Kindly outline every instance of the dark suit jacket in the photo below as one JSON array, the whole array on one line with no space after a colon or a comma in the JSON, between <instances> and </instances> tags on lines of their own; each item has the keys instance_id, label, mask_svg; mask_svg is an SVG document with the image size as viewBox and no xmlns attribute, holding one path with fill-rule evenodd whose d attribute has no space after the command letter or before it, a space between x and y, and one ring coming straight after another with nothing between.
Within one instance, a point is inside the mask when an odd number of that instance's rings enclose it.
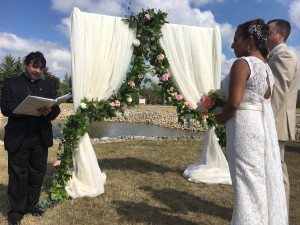
<instances>
[{"instance_id":1,"label":"dark suit jacket","mask_svg":"<svg viewBox=\"0 0 300 225\"><path fill-rule=\"evenodd\" d=\"M29 95L34 95L30 91L27 84L28 80L23 73L22 75L10 78L5 79L3 84L1 96L1 111L4 116L8 117L8 121L4 129L4 146L6 150L10 151L14 151L19 148L23 141L25 137L28 133L29 129L33 122L38 124L40 128L40 135L42 139L45 146L49 147L53 145L53 134L51 120L55 119L60 113L60 108L57 106L53 106L51 113L47 116L40 116L18 115L12 113L17 106ZM39 82L39 96L54 99L56 96L55 91L54 91L50 82L41 79Z\"/></svg>"}]
</instances>

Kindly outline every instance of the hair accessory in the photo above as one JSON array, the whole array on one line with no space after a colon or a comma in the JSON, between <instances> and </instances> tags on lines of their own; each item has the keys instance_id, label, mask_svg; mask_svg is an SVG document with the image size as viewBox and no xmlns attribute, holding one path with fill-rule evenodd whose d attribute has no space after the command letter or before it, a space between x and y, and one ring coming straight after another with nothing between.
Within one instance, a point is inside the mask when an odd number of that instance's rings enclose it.
<instances>
[{"instance_id":1,"label":"hair accessory","mask_svg":"<svg viewBox=\"0 0 300 225\"><path fill-rule=\"evenodd\" d=\"M267 41L268 35L268 30L265 28L267 27L262 25L251 23L248 28L248 31L250 35L258 37L256 38L262 40Z\"/></svg>"}]
</instances>

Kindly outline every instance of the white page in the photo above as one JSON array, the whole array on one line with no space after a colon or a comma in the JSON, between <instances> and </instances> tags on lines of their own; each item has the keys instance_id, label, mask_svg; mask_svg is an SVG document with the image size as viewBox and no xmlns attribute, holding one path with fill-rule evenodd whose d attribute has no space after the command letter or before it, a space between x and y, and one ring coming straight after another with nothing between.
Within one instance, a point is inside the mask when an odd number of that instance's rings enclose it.
<instances>
[{"instance_id":1,"label":"white page","mask_svg":"<svg viewBox=\"0 0 300 225\"><path fill-rule=\"evenodd\" d=\"M58 105L70 98L72 96L69 92L69 94L64 95L54 100L54 99L47 98L36 96L30 96L30 95L20 103L20 104L13 112L13 113L18 114L23 114L27 115L40 116L40 113L36 110L42 107L50 107L56 104Z\"/></svg>"},{"instance_id":2,"label":"white page","mask_svg":"<svg viewBox=\"0 0 300 225\"><path fill-rule=\"evenodd\" d=\"M58 105L65 102L70 98L71 98L72 94L71 96L71 93L67 93L69 94L66 94L55 99L57 105Z\"/></svg>"}]
</instances>

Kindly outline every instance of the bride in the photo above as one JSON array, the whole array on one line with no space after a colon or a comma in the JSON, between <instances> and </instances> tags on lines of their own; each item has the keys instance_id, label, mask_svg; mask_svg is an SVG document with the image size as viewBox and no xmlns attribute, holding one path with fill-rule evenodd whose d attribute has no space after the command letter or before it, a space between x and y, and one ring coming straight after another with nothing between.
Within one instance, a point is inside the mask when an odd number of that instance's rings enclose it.
<instances>
[{"instance_id":1,"label":"bride","mask_svg":"<svg viewBox=\"0 0 300 225\"><path fill-rule=\"evenodd\" d=\"M233 48L237 59L233 64L230 73L222 83L228 84L228 88L226 89L227 101L224 106L221 114L216 115L215 120L220 124L226 124L227 144L226 148L231 177L233 186L234 202L234 207L231 225L252 225L256 224L261 225L283 225L288 224L288 220L279 151L274 119L270 101L274 79L271 71L266 61L266 57L268 53L266 44L269 31L267 26L262 19L257 19L240 24L235 33L234 40L231 47Z\"/></svg>"}]
</instances>

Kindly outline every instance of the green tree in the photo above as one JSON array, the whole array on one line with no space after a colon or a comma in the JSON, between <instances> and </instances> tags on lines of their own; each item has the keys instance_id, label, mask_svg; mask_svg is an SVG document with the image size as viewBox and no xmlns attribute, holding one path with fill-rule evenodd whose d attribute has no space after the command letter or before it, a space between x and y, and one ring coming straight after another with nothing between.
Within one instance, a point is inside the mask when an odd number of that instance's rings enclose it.
<instances>
[{"instance_id":1,"label":"green tree","mask_svg":"<svg viewBox=\"0 0 300 225\"><path fill-rule=\"evenodd\" d=\"M16 59L10 55L6 55L8 56L5 56L0 64L0 88L1 90L4 79L10 77L20 75L18 74L22 73L24 67L20 58Z\"/></svg>"},{"instance_id":2,"label":"green tree","mask_svg":"<svg viewBox=\"0 0 300 225\"><path fill-rule=\"evenodd\" d=\"M68 93L72 93L72 79L71 75L65 74L64 79L61 81L59 89L59 95L63 95Z\"/></svg>"},{"instance_id":3,"label":"green tree","mask_svg":"<svg viewBox=\"0 0 300 225\"><path fill-rule=\"evenodd\" d=\"M46 81L47 80L51 83L53 87L57 94L59 91L60 83L60 79L54 75L54 74L50 72L48 67L47 66L44 73L44 77Z\"/></svg>"},{"instance_id":4,"label":"green tree","mask_svg":"<svg viewBox=\"0 0 300 225\"><path fill-rule=\"evenodd\" d=\"M71 75L65 74L64 78L61 82L59 88L59 95L63 95L68 93L72 93L72 79ZM68 102L72 102L72 98L71 98L66 101Z\"/></svg>"},{"instance_id":5,"label":"green tree","mask_svg":"<svg viewBox=\"0 0 300 225\"><path fill-rule=\"evenodd\" d=\"M162 104L163 102L163 91L161 87L157 84L153 82L152 82L150 87L143 86L143 87L140 91L140 95L146 99L146 104Z\"/></svg>"},{"instance_id":6,"label":"green tree","mask_svg":"<svg viewBox=\"0 0 300 225\"><path fill-rule=\"evenodd\" d=\"M20 57L18 57L15 63L15 71L17 75L21 74L24 70L24 66L23 59L22 61Z\"/></svg>"}]
</instances>

